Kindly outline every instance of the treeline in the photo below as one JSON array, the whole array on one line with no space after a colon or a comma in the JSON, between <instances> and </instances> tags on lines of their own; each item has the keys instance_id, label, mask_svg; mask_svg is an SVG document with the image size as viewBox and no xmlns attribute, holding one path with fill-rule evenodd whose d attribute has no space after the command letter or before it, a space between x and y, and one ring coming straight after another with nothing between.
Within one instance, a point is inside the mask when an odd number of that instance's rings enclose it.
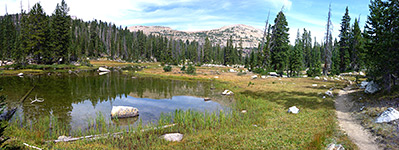
<instances>
[{"instance_id":1,"label":"treeline","mask_svg":"<svg viewBox=\"0 0 399 150\"><path fill-rule=\"evenodd\" d=\"M399 1L390 0L386 1L378 0L373 0L369 6L370 10L363 33L359 26L359 22L360 18L355 18L352 26L348 7L347 7L341 21L339 40L333 40L331 33L331 8L328 14L326 37L318 43L315 37L312 42L311 32L304 29L302 33L298 30L294 46L289 45L288 36L288 24L282 10L278 13L274 21L274 25L269 25L267 19L265 29L265 42L259 44L259 48L251 52L250 56L245 58L245 64L249 69L259 73L266 72L271 70L276 71L281 75L286 74L290 76L298 76L300 71L306 70L308 76L329 75L337 75L344 72L357 71L365 70L369 78L382 84L384 89L390 91L393 86L398 85L399 69L399 35L398 31L399 21L397 16L399 16Z\"/></svg>"},{"instance_id":2,"label":"treeline","mask_svg":"<svg viewBox=\"0 0 399 150\"><path fill-rule=\"evenodd\" d=\"M202 41L185 41L154 35L145 35L142 31L131 32L126 28L119 27L114 24L95 20L88 22L77 19L72 19L68 14L69 9L63 0L61 4L57 4L55 11L51 16L46 15L38 2L29 12L23 11L19 14L2 16L0 20L0 54L1 60L13 60L20 64L25 65L30 63L45 64L80 62L81 63L87 62L87 58L107 58L113 60L123 60L132 62L149 61L154 61L172 64L180 64L189 61L198 64L209 63L229 65L244 64L248 69L257 73L266 73L270 71L277 71L280 75L299 76L301 71L305 70L309 76L328 75L334 75L344 72L366 70L369 77L384 84L387 89L396 84L399 75L398 24L398 2L393 0L384 1L380 0L372 0L370 6L370 14L363 32L359 26L359 19L355 18L353 25L351 25L351 18L347 7L342 18L339 39L333 40L331 33L331 9L328 14L326 37L318 42L316 38L312 39L311 32L304 29L302 33L298 30L294 46L289 44L288 23L283 11L278 12L273 24L266 23L265 27L264 38L257 49L253 49L249 54L243 53L242 44L233 45L231 36L225 47L213 43L207 38Z\"/></svg>"},{"instance_id":3,"label":"treeline","mask_svg":"<svg viewBox=\"0 0 399 150\"><path fill-rule=\"evenodd\" d=\"M46 15L40 3L35 4L29 12L22 10L20 14L11 15L7 14L0 18L0 54L1 60L14 60L17 64L26 65L31 63L42 64L67 64L73 62L87 63L87 58L93 59L106 57L112 60L123 60L131 62L154 61L176 64L182 63L186 60L196 63L204 63L237 64L242 62L241 51L237 51L238 47L232 45L231 38L225 48L218 45L212 45L207 37L204 41L189 41L175 40L160 36L150 35L145 35L142 31L134 32L130 32L127 28L119 27L114 24L96 20L86 22L79 19L72 19L68 14L69 9L64 0L62 0L61 4L57 4L55 11L51 16Z\"/></svg>"}]
</instances>

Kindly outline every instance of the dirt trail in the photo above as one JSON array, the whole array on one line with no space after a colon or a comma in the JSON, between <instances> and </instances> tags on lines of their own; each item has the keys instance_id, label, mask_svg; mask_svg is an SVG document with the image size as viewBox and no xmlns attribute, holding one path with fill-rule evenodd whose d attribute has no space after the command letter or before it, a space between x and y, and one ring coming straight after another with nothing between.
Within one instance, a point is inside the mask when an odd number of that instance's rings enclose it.
<instances>
[{"instance_id":1,"label":"dirt trail","mask_svg":"<svg viewBox=\"0 0 399 150\"><path fill-rule=\"evenodd\" d=\"M341 129L345 131L348 135L351 140L358 146L360 150L378 150L382 148L379 148L375 141L376 138L374 137L367 131L358 123L356 121L354 118L352 118L350 110L353 105L353 103L349 95L352 92L349 87L340 90L339 94L335 102L335 104L337 116Z\"/></svg>"}]
</instances>

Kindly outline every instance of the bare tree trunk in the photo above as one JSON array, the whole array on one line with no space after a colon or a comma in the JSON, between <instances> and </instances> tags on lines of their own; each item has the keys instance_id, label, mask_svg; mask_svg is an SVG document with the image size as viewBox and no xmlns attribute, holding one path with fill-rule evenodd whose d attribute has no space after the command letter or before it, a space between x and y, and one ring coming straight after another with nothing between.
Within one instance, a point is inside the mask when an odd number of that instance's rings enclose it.
<instances>
[{"instance_id":1,"label":"bare tree trunk","mask_svg":"<svg viewBox=\"0 0 399 150\"><path fill-rule=\"evenodd\" d=\"M331 38L330 40L331 28L331 19L330 21L331 15L331 5L330 3L329 9L327 25L326 41L324 53L325 53L324 56L325 61L323 62L325 62L323 70L323 75L327 76L328 75L329 65L331 62L331 56L332 52L331 54L330 44Z\"/></svg>"}]
</instances>

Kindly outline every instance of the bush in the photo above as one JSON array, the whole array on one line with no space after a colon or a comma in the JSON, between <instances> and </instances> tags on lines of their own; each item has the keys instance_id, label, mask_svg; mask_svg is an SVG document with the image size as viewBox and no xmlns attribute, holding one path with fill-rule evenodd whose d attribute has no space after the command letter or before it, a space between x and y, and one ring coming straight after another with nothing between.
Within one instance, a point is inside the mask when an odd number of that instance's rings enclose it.
<instances>
[{"instance_id":1,"label":"bush","mask_svg":"<svg viewBox=\"0 0 399 150\"><path fill-rule=\"evenodd\" d=\"M179 70L184 71L187 70L185 69L187 68L183 65L183 67Z\"/></svg>"},{"instance_id":2,"label":"bush","mask_svg":"<svg viewBox=\"0 0 399 150\"><path fill-rule=\"evenodd\" d=\"M268 71L264 69L260 68L256 68L253 72L261 75L267 75L268 73Z\"/></svg>"},{"instance_id":3,"label":"bush","mask_svg":"<svg viewBox=\"0 0 399 150\"><path fill-rule=\"evenodd\" d=\"M237 75L238 76L246 75L246 72L238 72Z\"/></svg>"},{"instance_id":4,"label":"bush","mask_svg":"<svg viewBox=\"0 0 399 150\"><path fill-rule=\"evenodd\" d=\"M172 67L170 66L166 66L162 69L166 72L171 72L172 71Z\"/></svg>"},{"instance_id":5,"label":"bush","mask_svg":"<svg viewBox=\"0 0 399 150\"><path fill-rule=\"evenodd\" d=\"M195 74L196 72L196 71L195 67L190 64L186 70L186 74Z\"/></svg>"}]
</instances>

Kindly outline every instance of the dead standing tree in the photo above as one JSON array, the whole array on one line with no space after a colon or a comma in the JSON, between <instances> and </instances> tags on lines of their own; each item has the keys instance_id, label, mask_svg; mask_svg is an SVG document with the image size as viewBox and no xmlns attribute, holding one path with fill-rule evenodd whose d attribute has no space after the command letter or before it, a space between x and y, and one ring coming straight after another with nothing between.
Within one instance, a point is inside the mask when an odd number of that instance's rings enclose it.
<instances>
[{"instance_id":1,"label":"dead standing tree","mask_svg":"<svg viewBox=\"0 0 399 150\"><path fill-rule=\"evenodd\" d=\"M331 20L331 3L329 6L328 19L326 27L326 40L324 54L325 52L324 59L325 59L324 64L325 62L323 69L323 75L327 76L330 68L331 60L331 54L332 56L330 44L332 42L331 35L330 37L332 30L332 24L330 18Z\"/></svg>"}]
</instances>

